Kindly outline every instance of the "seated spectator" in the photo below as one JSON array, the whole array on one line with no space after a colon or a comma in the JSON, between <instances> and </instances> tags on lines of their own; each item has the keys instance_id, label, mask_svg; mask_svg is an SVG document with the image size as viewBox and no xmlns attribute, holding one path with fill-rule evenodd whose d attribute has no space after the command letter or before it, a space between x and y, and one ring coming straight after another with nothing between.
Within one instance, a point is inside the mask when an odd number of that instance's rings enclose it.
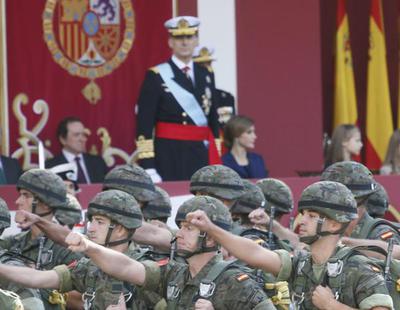
<instances>
[{"instance_id":1,"label":"seated spectator","mask_svg":"<svg viewBox=\"0 0 400 310\"><path fill-rule=\"evenodd\" d=\"M86 143L87 139L84 126L78 117L67 117L59 123L57 131L57 136L63 147L62 152L53 158L46 161L46 168L50 168L65 163L73 163L77 166L78 178L78 183L99 183L103 182L105 174L106 174L108 169L104 160L101 156L86 154Z\"/></svg>"},{"instance_id":2,"label":"seated spectator","mask_svg":"<svg viewBox=\"0 0 400 310\"><path fill-rule=\"evenodd\" d=\"M342 161L350 161L355 159L351 157L359 156L363 144L361 140L361 134L359 129L357 126L350 124L343 124L336 127L333 132L331 141L328 147L327 153L325 161L325 168L329 166L334 163Z\"/></svg>"},{"instance_id":3,"label":"seated spectator","mask_svg":"<svg viewBox=\"0 0 400 310\"><path fill-rule=\"evenodd\" d=\"M238 173L243 178L264 178L268 177L268 173L262 157L256 153L248 152L249 149L254 149L256 137L254 122L249 118L245 116L234 116L229 120L224 129L224 142L229 151L222 158L223 164L229 167Z\"/></svg>"},{"instance_id":4,"label":"seated spectator","mask_svg":"<svg viewBox=\"0 0 400 310\"><path fill-rule=\"evenodd\" d=\"M0 156L0 185L11 184L16 184L23 171L22 170L20 165L17 159L1 155ZM0 142L1 140L1 129L0 131Z\"/></svg>"},{"instance_id":5,"label":"seated spectator","mask_svg":"<svg viewBox=\"0 0 400 310\"><path fill-rule=\"evenodd\" d=\"M387 150L386 154L385 159L381 168L380 169L380 174L385 175L387 175L400 174L400 129L396 129L393 133L390 139Z\"/></svg>"}]
</instances>

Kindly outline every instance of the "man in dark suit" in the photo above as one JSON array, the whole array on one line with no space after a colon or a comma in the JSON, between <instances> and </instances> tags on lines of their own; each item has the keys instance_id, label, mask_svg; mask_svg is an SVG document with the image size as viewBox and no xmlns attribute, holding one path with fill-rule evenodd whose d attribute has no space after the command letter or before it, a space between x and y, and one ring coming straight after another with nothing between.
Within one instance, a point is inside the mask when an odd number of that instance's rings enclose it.
<instances>
[{"instance_id":1,"label":"man in dark suit","mask_svg":"<svg viewBox=\"0 0 400 310\"><path fill-rule=\"evenodd\" d=\"M197 18L189 16L181 16L169 20L164 24L169 33L168 43L173 55L168 61L151 68L148 72L143 83L138 101L137 124L137 138L136 145L141 166L152 176L153 181L170 180L188 180L195 171L206 165L220 163L220 160L215 139L218 138L218 123L215 105L215 87L212 76L207 69L193 63L192 56L194 49L198 43L197 35L199 22Z\"/></svg>"},{"instance_id":2,"label":"man in dark suit","mask_svg":"<svg viewBox=\"0 0 400 310\"><path fill-rule=\"evenodd\" d=\"M13 158L4 156L0 156L0 185L9 184L16 184L19 178L22 173L23 172L19 163L18 160Z\"/></svg>"},{"instance_id":3,"label":"man in dark suit","mask_svg":"<svg viewBox=\"0 0 400 310\"><path fill-rule=\"evenodd\" d=\"M86 143L87 139L84 126L78 117L67 117L59 123L57 131L57 136L63 147L62 152L53 158L46 161L46 168L50 168L65 163L73 163L77 165L78 179L78 183L102 183L105 175L107 173L108 169L104 160L101 156L86 154Z\"/></svg>"}]
</instances>

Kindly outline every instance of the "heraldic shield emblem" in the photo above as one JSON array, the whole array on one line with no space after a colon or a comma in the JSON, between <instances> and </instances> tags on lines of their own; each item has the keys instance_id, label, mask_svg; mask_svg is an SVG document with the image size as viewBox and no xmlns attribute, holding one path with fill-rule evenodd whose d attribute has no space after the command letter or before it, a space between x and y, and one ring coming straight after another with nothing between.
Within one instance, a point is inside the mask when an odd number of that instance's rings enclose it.
<instances>
[{"instance_id":1,"label":"heraldic shield emblem","mask_svg":"<svg viewBox=\"0 0 400 310\"><path fill-rule=\"evenodd\" d=\"M72 75L82 77L90 80L89 84L85 86L82 92L85 97L90 103L94 104L101 99L101 90L94 80L112 73L125 60L133 44L135 27L134 12L132 7L131 0L47 0L43 15L43 23L44 39L55 61Z\"/></svg>"}]
</instances>

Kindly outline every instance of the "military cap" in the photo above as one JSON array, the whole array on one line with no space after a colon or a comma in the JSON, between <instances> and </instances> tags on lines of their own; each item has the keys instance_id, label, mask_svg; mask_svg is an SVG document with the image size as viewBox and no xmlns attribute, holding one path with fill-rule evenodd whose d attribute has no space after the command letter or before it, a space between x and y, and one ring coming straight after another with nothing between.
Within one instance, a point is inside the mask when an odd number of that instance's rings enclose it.
<instances>
[{"instance_id":1,"label":"military cap","mask_svg":"<svg viewBox=\"0 0 400 310\"><path fill-rule=\"evenodd\" d=\"M155 186L158 196L154 199L148 202L142 210L143 215L146 220L151 219L163 218L167 218L170 217L171 213L171 203L170 198L167 192L161 188L157 186Z\"/></svg>"},{"instance_id":2,"label":"military cap","mask_svg":"<svg viewBox=\"0 0 400 310\"><path fill-rule=\"evenodd\" d=\"M74 225L80 223L82 219L82 208L77 198L70 194L67 194L67 198L68 202L66 206L64 207L60 207L56 209L55 214L56 219L61 223L65 225Z\"/></svg>"},{"instance_id":3,"label":"military cap","mask_svg":"<svg viewBox=\"0 0 400 310\"><path fill-rule=\"evenodd\" d=\"M247 180L242 180L244 185L245 193L237 199L230 209L230 213L234 213L249 214L254 210L260 207L264 207L265 203L265 199L263 193L259 187Z\"/></svg>"},{"instance_id":4,"label":"military cap","mask_svg":"<svg viewBox=\"0 0 400 310\"><path fill-rule=\"evenodd\" d=\"M57 165L48 170L56 174L61 177L62 180L72 182L74 185L75 190L79 190L78 183L78 173L76 164L72 163L67 163L63 164Z\"/></svg>"},{"instance_id":5,"label":"military cap","mask_svg":"<svg viewBox=\"0 0 400 310\"><path fill-rule=\"evenodd\" d=\"M164 25L167 29L170 35L175 36L196 35L198 31L198 28L200 24L200 20L196 17L190 16L180 16L167 20Z\"/></svg>"},{"instance_id":6,"label":"military cap","mask_svg":"<svg viewBox=\"0 0 400 310\"><path fill-rule=\"evenodd\" d=\"M232 220L228 209L222 202L215 198L207 196L196 196L184 202L179 208L176 215L175 222L179 228L181 221L186 221L186 215L191 212L198 210L203 210L214 224L225 230L230 230L232 224Z\"/></svg>"},{"instance_id":7,"label":"military cap","mask_svg":"<svg viewBox=\"0 0 400 310\"><path fill-rule=\"evenodd\" d=\"M221 165L209 165L199 169L193 174L190 181L190 192L193 194L200 192L217 197L222 199L233 200L238 198L244 194L244 188L243 181L237 173L229 167Z\"/></svg>"},{"instance_id":8,"label":"military cap","mask_svg":"<svg viewBox=\"0 0 400 310\"><path fill-rule=\"evenodd\" d=\"M194 62L199 63L207 62L211 62L217 60L213 57L214 51L214 49L206 46L199 46L195 48L192 58Z\"/></svg>"},{"instance_id":9,"label":"military cap","mask_svg":"<svg viewBox=\"0 0 400 310\"><path fill-rule=\"evenodd\" d=\"M291 213L293 209L293 195L291 190L288 185L281 181L277 179L271 178L268 178L257 181L256 185L261 189L264 195L266 201L265 208L269 213L273 205L278 212L285 213Z\"/></svg>"},{"instance_id":10,"label":"military cap","mask_svg":"<svg viewBox=\"0 0 400 310\"><path fill-rule=\"evenodd\" d=\"M298 208L299 212L306 210L314 211L322 215L341 223L347 223L354 219L358 218L357 211L357 204L353 195L349 189L341 183L329 181L320 181L310 185L303 191L298 204Z\"/></svg>"},{"instance_id":11,"label":"military cap","mask_svg":"<svg viewBox=\"0 0 400 310\"><path fill-rule=\"evenodd\" d=\"M142 224L143 217L138 203L133 196L125 192L118 190L109 190L98 193L89 204L87 213L90 221L93 215L102 215L108 218L112 221L121 225L128 229L135 229L141 226Z\"/></svg>"},{"instance_id":12,"label":"military cap","mask_svg":"<svg viewBox=\"0 0 400 310\"><path fill-rule=\"evenodd\" d=\"M377 188L375 192L369 196L368 197L365 203L366 208L368 213L372 216L376 216L383 217L389 206L389 199L388 195L386 191L382 185L376 182L376 184Z\"/></svg>"},{"instance_id":13,"label":"military cap","mask_svg":"<svg viewBox=\"0 0 400 310\"><path fill-rule=\"evenodd\" d=\"M6 202L1 198L0 199L0 230L6 229L6 228L10 227L11 221L10 217L10 213Z\"/></svg>"},{"instance_id":14,"label":"military cap","mask_svg":"<svg viewBox=\"0 0 400 310\"><path fill-rule=\"evenodd\" d=\"M351 161L341 161L333 164L325 169L321 176L321 181L333 181L341 183L345 185L353 193L354 197L359 198L371 194L376 191L376 183L370 170L362 164L357 162Z\"/></svg>"},{"instance_id":15,"label":"military cap","mask_svg":"<svg viewBox=\"0 0 400 310\"><path fill-rule=\"evenodd\" d=\"M48 170L40 169L31 169L22 174L18 181L16 186L18 190L24 189L30 192L43 203L52 208L62 207L67 204L66 191L66 187L64 183L60 177L54 173Z\"/></svg>"},{"instance_id":16,"label":"military cap","mask_svg":"<svg viewBox=\"0 0 400 310\"><path fill-rule=\"evenodd\" d=\"M157 193L153 182L150 177L145 170L137 165L130 165L126 164L117 166L107 173L104 180L103 186L103 190L114 189L120 190L125 192L133 196L137 201L142 202L146 202L151 200L157 198Z\"/></svg>"}]
</instances>

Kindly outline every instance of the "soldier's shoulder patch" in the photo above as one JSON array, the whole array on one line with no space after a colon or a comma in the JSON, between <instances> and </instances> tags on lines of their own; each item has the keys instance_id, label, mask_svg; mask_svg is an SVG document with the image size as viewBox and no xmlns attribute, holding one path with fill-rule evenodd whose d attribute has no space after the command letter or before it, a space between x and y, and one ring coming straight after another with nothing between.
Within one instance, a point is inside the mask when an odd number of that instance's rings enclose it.
<instances>
[{"instance_id":1,"label":"soldier's shoulder patch","mask_svg":"<svg viewBox=\"0 0 400 310\"><path fill-rule=\"evenodd\" d=\"M79 261L75 260L73 261L69 264L67 266L68 269L73 269L77 266L78 262Z\"/></svg>"},{"instance_id":2,"label":"soldier's shoulder patch","mask_svg":"<svg viewBox=\"0 0 400 310\"><path fill-rule=\"evenodd\" d=\"M158 261L157 262L158 266L161 266L159 267L167 265L169 262L169 258L165 258L163 259L162 259Z\"/></svg>"},{"instance_id":3,"label":"soldier's shoulder patch","mask_svg":"<svg viewBox=\"0 0 400 310\"><path fill-rule=\"evenodd\" d=\"M377 272L377 273L382 272L381 268L377 267L379 266L373 265L369 265L372 271Z\"/></svg>"},{"instance_id":4,"label":"soldier's shoulder patch","mask_svg":"<svg viewBox=\"0 0 400 310\"><path fill-rule=\"evenodd\" d=\"M393 237L394 233L391 231L387 231L383 233L380 236L380 237L382 240L386 240L392 237Z\"/></svg>"},{"instance_id":5,"label":"soldier's shoulder patch","mask_svg":"<svg viewBox=\"0 0 400 310\"><path fill-rule=\"evenodd\" d=\"M238 282L242 282L248 279L249 279L249 275L248 275L244 273L237 275L235 278Z\"/></svg>"},{"instance_id":6,"label":"soldier's shoulder patch","mask_svg":"<svg viewBox=\"0 0 400 310\"><path fill-rule=\"evenodd\" d=\"M159 69L156 67L153 67L149 68L149 71L151 71L155 73L156 74L160 73L159 72Z\"/></svg>"}]
</instances>

